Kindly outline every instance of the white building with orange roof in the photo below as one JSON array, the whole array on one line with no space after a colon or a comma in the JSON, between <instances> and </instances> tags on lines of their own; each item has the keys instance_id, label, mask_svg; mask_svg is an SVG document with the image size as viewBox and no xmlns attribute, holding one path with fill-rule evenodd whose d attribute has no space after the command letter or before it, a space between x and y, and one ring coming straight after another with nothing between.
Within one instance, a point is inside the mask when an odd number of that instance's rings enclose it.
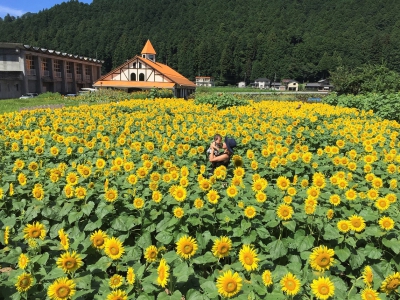
<instances>
[{"instance_id":1,"label":"white building with orange roof","mask_svg":"<svg viewBox=\"0 0 400 300\"><path fill-rule=\"evenodd\" d=\"M175 97L185 98L195 91L196 85L188 79L168 66L162 63L156 62L156 53L149 39L147 41L140 56L137 55L126 62L100 78L94 83L94 87L99 88L112 88L124 90L130 92L140 90L148 90L154 88L167 89L171 89Z\"/></svg>"}]
</instances>

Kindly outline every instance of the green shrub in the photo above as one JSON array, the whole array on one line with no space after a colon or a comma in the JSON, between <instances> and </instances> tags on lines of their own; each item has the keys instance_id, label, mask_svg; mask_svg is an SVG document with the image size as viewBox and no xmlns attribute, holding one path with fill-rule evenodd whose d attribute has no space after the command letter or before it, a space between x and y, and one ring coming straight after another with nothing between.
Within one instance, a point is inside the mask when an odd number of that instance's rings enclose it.
<instances>
[{"instance_id":1,"label":"green shrub","mask_svg":"<svg viewBox=\"0 0 400 300\"><path fill-rule=\"evenodd\" d=\"M236 96L232 94L221 93L211 94L200 94L196 93L195 98L195 104L210 104L214 106L218 109L224 109L228 107L248 105L249 101L245 99L239 98Z\"/></svg>"},{"instance_id":2,"label":"green shrub","mask_svg":"<svg viewBox=\"0 0 400 300\"><path fill-rule=\"evenodd\" d=\"M394 120L400 122L400 116L397 114L400 110L400 93L370 93L362 95L340 95L340 96L336 93L332 93L323 99L324 103L345 107L355 108L368 111L371 110L378 116L385 119Z\"/></svg>"}]
</instances>

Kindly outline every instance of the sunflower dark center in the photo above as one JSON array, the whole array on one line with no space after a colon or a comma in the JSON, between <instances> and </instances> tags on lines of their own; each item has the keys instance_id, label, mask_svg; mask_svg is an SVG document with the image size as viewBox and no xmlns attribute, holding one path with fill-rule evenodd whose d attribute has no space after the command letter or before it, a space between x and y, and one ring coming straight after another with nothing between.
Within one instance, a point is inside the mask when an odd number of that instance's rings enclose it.
<instances>
[{"instance_id":1,"label":"sunflower dark center","mask_svg":"<svg viewBox=\"0 0 400 300\"><path fill-rule=\"evenodd\" d=\"M56 293L59 298L64 298L68 297L68 296L70 292L70 288L67 286L61 286L57 291Z\"/></svg>"},{"instance_id":2,"label":"sunflower dark center","mask_svg":"<svg viewBox=\"0 0 400 300\"><path fill-rule=\"evenodd\" d=\"M119 253L119 249L116 247L114 246L110 248L110 253L113 255L117 255Z\"/></svg>"},{"instance_id":3,"label":"sunflower dark center","mask_svg":"<svg viewBox=\"0 0 400 300\"><path fill-rule=\"evenodd\" d=\"M236 282L232 281L231 281L227 283L226 288L226 292L232 292L236 290L237 286Z\"/></svg>"},{"instance_id":4,"label":"sunflower dark center","mask_svg":"<svg viewBox=\"0 0 400 300\"><path fill-rule=\"evenodd\" d=\"M184 251L182 251L186 254L190 253L192 251L193 247L190 245L185 245L184 247Z\"/></svg>"}]
</instances>

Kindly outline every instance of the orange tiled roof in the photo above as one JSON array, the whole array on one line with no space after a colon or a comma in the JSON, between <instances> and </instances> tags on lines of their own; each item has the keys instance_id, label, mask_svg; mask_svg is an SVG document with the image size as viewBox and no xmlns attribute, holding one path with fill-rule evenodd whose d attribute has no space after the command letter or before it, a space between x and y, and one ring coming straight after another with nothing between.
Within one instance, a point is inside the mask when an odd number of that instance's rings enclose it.
<instances>
[{"instance_id":1,"label":"orange tiled roof","mask_svg":"<svg viewBox=\"0 0 400 300\"><path fill-rule=\"evenodd\" d=\"M99 87L110 87L131 88L173 88L176 84L172 82L156 82L134 81L128 81L106 80L98 80L100 81L95 82L94 86Z\"/></svg>"},{"instance_id":2,"label":"orange tiled roof","mask_svg":"<svg viewBox=\"0 0 400 300\"><path fill-rule=\"evenodd\" d=\"M166 65L143 58L139 56L135 56L135 57L124 63L110 72L106 74L99 78L97 82L95 82L94 86L100 86L98 83L101 81L111 81L109 80L104 80L112 74L117 70L123 68L134 60L138 59L144 63L148 64L148 65L156 70L172 81L176 84L187 87L191 87L196 88L196 84L189 80L185 77L173 69ZM163 82L148 82L153 85L158 84ZM121 82L127 82L126 80Z\"/></svg>"},{"instance_id":3,"label":"orange tiled roof","mask_svg":"<svg viewBox=\"0 0 400 300\"><path fill-rule=\"evenodd\" d=\"M151 40L147 40L147 41L141 53L142 54L153 54L155 55L156 53L150 41Z\"/></svg>"}]
</instances>

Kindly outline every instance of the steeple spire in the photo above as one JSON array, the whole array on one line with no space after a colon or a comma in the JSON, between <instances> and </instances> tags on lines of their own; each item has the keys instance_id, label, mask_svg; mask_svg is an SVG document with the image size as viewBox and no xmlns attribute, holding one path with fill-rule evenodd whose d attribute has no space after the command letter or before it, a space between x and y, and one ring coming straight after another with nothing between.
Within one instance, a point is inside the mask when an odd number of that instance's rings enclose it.
<instances>
[{"instance_id":1,"label":"steeple spire","mask_svg":"<svg viewBox=\"0 0 400 300\"><path fill-rule=\"evenodd\" d=\"M153 47L150 41L151 40L147 40L147 41L141 53L143 58L149 59L150 60L154 62L155 62L155 58L156 52Z\"/></svg>"}]
</instances>

